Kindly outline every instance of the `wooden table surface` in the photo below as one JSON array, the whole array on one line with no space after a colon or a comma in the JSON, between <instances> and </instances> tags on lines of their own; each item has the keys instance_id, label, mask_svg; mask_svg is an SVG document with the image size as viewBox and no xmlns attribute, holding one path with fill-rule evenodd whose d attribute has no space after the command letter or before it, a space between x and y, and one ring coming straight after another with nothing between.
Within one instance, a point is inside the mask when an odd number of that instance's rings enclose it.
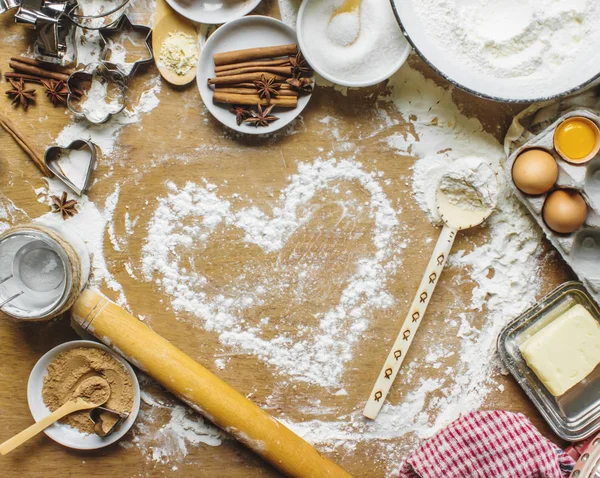
<instances>
[{"instance_id":1,"label":"wooden table surface","mask_svg":"<svg viewBox=\"0 0 600 478\"><path fill-rule=\"evenodd\" d=\"M381 339L389 323L398 324L418 282L403 280L409 276L419 277L428 260L429 247L424 241L437 233L411 196L410 169L416 158L394 154L381 138L406 130L407 124L389 104L377 101L385 85L349 92L347 96L331 88L318 88L295 134L280 134L270 138L246 138L226 132L204 109L195 84L178 90L163 82L159 106L138 123L122 129L115 154L99 161L89 198L101 207L118 182L122 187L114 221L117 234L123 234L123 216L130 205L141 216L124 249L117 251L106 234L103 249L109 271L122 286L129 306L135 313L145 317L151 327L276 416L298 422L314 419L326 420L361 409L391 342L391 336ZM347 396L336 396L321 387L287 379L254 357L221 345L216 335L193 325L193 319L173 312L168 298L153 282L132 278L123 267L128 261L139 274L141 249L157 198L166 193L165 178L181 186L187 181L217 183L221 197L239 193L261 209L272 207L299 163L310 163L323 151L336 151L337 139L321 121L326 115L336 118L340 137L352 138L363 132L359 157L366 170L377 169L390 179L383 190L403 210L402 219L410 230L412 246L405 251L403 267L388 284L397 305L373 317L368 330L354 349L354 358L343 378ZM354 219L354 231L365 232L365 237L334 234L340 211L323 195L314 200L319 213L292 238L278 257L272 257L256 247L248 247L239 232L223 229L203 257L203 273L215 288L226 287L240 271L241 264L253 263L257 270L271 270L276 260L288 268L294 265L290 247L323 264L311 279L311 297L290 308L291 295L273 293L268 309L271 318L291 325L333 305L341 289L342 266L364 253L372 222L367 215ZM138 477L181 476L232 477L279 476L277 472L233 440L225 440L221 446L188 445L188 456L163 464L155 462L137 448L114 445L100 451L84 452L64 448L41 434L7 457L0 458L0 477L62 477L75 476ZM0 320L0 440L6 439L32 423L25 396L29 371L47 350L76 336L65 319L43 324L21 324L4 317ZM48 204L38 202L34 189L46 186L38 171L10 138L0 133L0 202L5 206L12 202L17 209L10 222L23 222L49 212ZM454 349L461 340L452 334L444 334L435 323L447 313L447 304L455 303L455 293L467 305L472 290L464 285L457 293L454 283L460 271L454 268L444 273L407 361L423 353L423 349L437 340ZM0 95L0 105L42 151L73 118L61 107L52 107L37 86L38 103L26 112L11 108L5 94ZM381 459L381 440L359 442L351 453L341 447L325 452L356 477L380 477L389 473L390 464ZM455 90L453 97L467 115L477 117L488 131L500 140L518 108L486 101ZM549 438L556 439L511 377L497 374L492 378L504 389L488 394L483 408L524 412ZM31 41L33 35L6 15L0 18L0 71L7 71L9 57L23 53ZM541 295L572 276L568 269L544 244ZM399 122L379 134L374 129L374 116L380 107ZM455 247L463 249L484 239L484 229L461 235ZM403 453L407 453L414 442L407 435L391 441ZM258 12L279 16L276 1L265 1ZM397 382L388 400L398 404L406 397ZM436 75L414 56L409 63L432 78ZM154 65L140 73L139 82L158 75ZM224 356L229 359L224 369L217 369L214 358ZM422 371L423 377L435 377L444 372L430 368ZM112 299L118 296L103 283L100 288ZM161 423L145 424L156 431ZM306 407L319 399L319 407ZM364 194L357 187L352 194ZM131 432L124 442L132 442Z\"/></svg>"}]
</instances>

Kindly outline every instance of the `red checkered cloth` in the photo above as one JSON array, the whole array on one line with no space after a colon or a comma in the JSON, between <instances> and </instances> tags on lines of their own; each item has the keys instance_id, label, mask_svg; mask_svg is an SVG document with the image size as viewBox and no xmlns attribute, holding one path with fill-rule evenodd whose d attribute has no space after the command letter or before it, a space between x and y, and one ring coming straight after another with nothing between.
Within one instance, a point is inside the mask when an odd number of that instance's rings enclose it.
<instances>
[{"instance_id":1,"label":"red checkered cloth","mask_svg":"<svg viewBox=\"0 0 600 478\"><path fill-rule=\"evenodd\" d=\"M569 475L575 463L573 459L540 434L530 421L524 415L503 411L478 411L462 416L428 440L402 463L399 478L562 478Z\"/></svg>"}]
</instances>

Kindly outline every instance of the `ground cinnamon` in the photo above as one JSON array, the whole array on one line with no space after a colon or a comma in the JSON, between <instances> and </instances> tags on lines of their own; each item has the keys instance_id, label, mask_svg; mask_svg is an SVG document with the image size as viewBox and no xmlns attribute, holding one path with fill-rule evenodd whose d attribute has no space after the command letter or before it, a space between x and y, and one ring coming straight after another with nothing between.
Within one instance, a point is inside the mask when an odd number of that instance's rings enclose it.
<instances>
[{"instance_id":1,"label":"ground cinnamon","mask_svg":"<svg viewBox=\"0 0 600 478\"><path fill-rule=\"evenodd\" d=\"M293 56L297 54L298 49L296 44L287 44L289 45L268 46L270 47L254 48L220 53L214 54L214 62L215 66L227 65L229 64L238 63L267 58L275 58L283 56Z\"/></svg>"},{"instance_id":2,"label":"ground cinnamon","mask_svg":"<svg viewBox=\"0 0 600 478\"><path fill-rule=\"evenodd\" d=\"M48 366L48 373L44 380L42 395L45 404L50 410L54 411L71 399L80 384L86 379L93 376L98 376L106 380L110 387L110 396L103 406L121 413L131 413L133 408L133 384L124 366L110 354L100 349L89 347L78 347L66 351L58 355ZM59 421L88 434L94 433L94 424L89 415L89 411L81 411L69 415ZM110 422L110 413L101 411L100 416L109 413L105 421Z\"/></svg>"}]
</instances>

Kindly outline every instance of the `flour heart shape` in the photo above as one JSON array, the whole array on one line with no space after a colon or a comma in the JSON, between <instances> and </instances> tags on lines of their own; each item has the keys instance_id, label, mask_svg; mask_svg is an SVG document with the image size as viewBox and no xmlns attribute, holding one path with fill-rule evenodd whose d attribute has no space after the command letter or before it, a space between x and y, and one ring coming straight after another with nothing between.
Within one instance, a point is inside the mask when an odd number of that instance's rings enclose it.
<instances>
[{"instance_id":1,"label":"flour heart shape","mask_svg":"<svg viewBox=\"0 0 600 478\"><path fill-rule=\"evenodd\" d=\"M59 146L55 146L48 148L44 156L44 161L49 170L59 179L79 196L83 194L88 190L97 157L97 148L95 144L91 142L83 140L75 140L65 148Z\"/></svg>"},{"instance_id":2,"label":"flour heart shape","mask_svg":"<svg viewBox=\"0 0 600 478\"><path fill-rule=\"evenodd\" d=\"M148 237L142 249L142 272L145 279L154 282L170 296L173 309L190 315L199 320L204 329L217 333L221 342L240 351L253 354L288 376L328 388L340 386L345 364L352 359L353 349L367 328L373 311L390 308L395 302L386 289L386 282L398 263L394 246L398 224L397 214L374 174L364 171L359 163L353 161L318 160L312 165L299 165L299 173L290 177L290 183L282 192L270 215L255 207L233 210L231 202L216 195L216 187L210 185L202 186L189 182L183 188L169 182L167 196L159 198L158 207L148 225ZM335 277L341 287L326 310L319 310L320 304L312 304L311 313L304 307L313 300L309 289L300 301L302 320L289 324L273 323L269 316L269 303L279 292L278 287L292 274L303 276L312 274L314 263L304 267L302 258L294 262L299 266L294 271L286 265L282 281L279 270L274 281L275 271L264 271L262 266L252 270L243 270L231 283L231 291L220 288L215 291L206 275L195 267L195 257L188 254L201 254L216 237L215 232L231 228L243 235L243 242L260 248L268 256L280 254L292 236L312 219L311 200L316 196L347 185L358 187L360 195L367 194L370 199L365 203L340 192L340 222L352 207L374 223L372 239L364 257L352 255L342 259L350 261L345 277ZM285 302L284 309L294 306Z\"/></svg>"}]
</instances>

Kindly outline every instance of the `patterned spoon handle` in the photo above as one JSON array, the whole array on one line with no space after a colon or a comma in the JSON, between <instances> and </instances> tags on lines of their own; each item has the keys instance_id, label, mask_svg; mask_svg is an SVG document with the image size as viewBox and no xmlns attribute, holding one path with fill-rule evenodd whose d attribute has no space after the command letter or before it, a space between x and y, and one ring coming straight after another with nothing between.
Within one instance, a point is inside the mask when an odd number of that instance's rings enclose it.
<instances>
[{"instance_id":1,"label":"patterned spoon handle","mask_svg":"<svg viewBox=\"0 0 600 478\"><path fill-rule=\"evenodd\" d=\"M380 411L405 358L407 353L425 313L435 287L443 269L455 239L457 230L444 225L418 290L396 340L386 360L364 409L363 413L367 418L375 419Z\"/></svg>"}]
</instances>

